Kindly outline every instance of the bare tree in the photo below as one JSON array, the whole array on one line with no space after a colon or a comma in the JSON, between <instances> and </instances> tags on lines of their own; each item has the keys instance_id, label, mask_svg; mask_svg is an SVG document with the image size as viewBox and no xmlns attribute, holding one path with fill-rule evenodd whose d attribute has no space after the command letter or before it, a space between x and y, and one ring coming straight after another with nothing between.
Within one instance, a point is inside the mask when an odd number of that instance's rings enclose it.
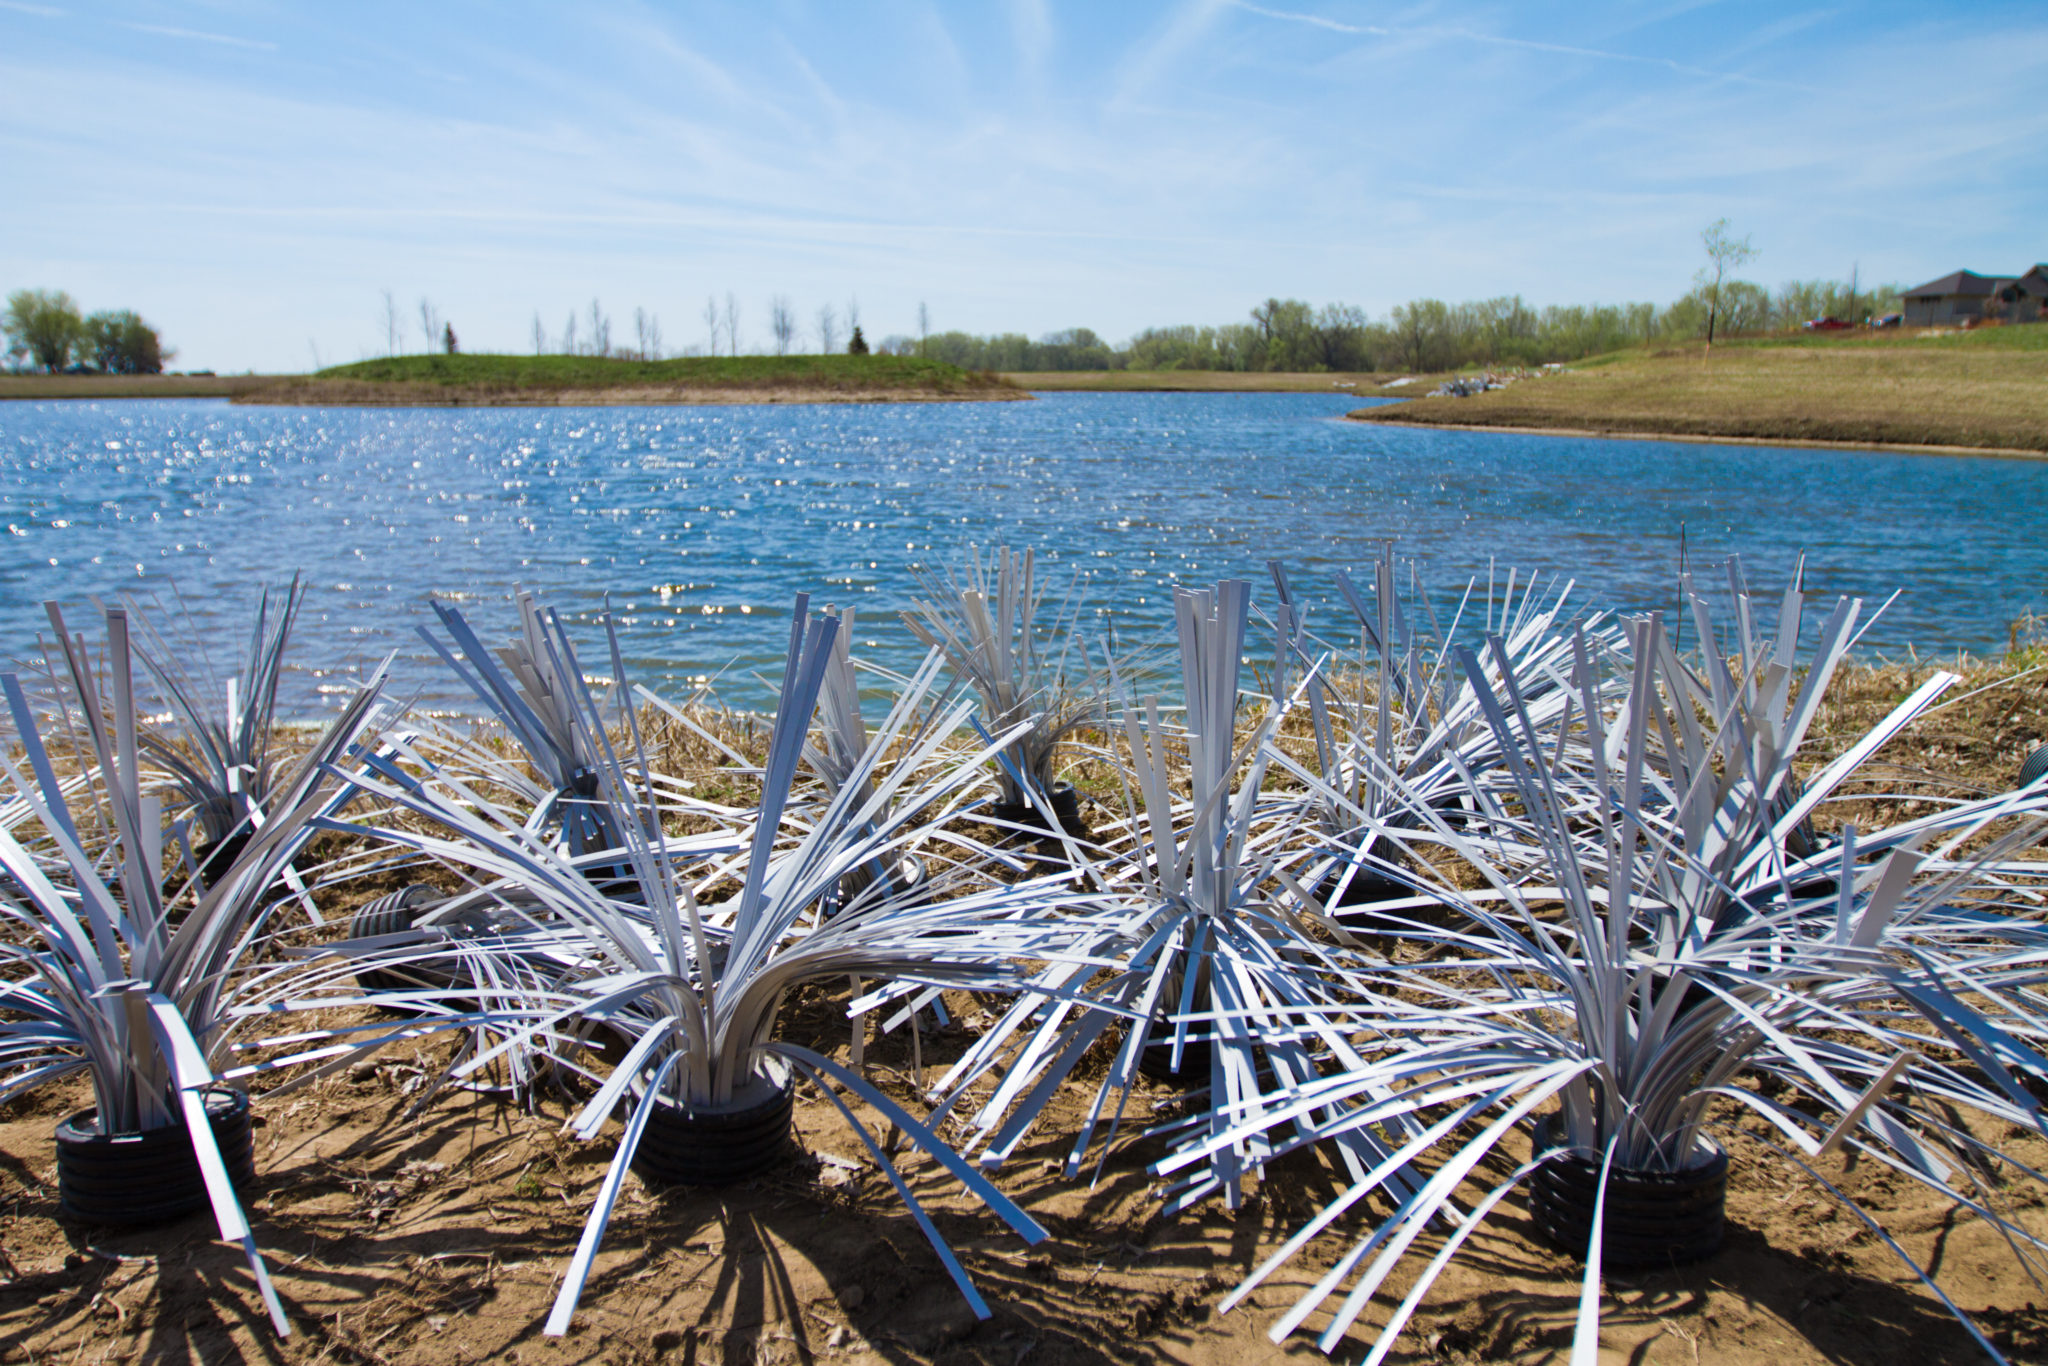
<instances>
[{"instance_id":1,"label":"bare tree","mask_svg":"<svg viewBox=\"0 0 2048 1366\"><path fill-rule=\"evenodd\" d=\"M644 359L658 361L663 359L664 343L658 314L649 316L648 335Z\"/></svg>"},{"instance_id":2,"label":"bare tree","mask_svg":"<svg viewBox=\"0 0 2048 1366\"><path fill-rule=\"evenodd\" d=\"M707 326L709 339L708 355L715 356L719 353L720 319L720 310L715 296L708 296L702 315Z\"/></svg>"},{"instance_id":3,"label":"bare tree","mask_svg":"<svg viewBox=\"0 0 2048 1366\"><path fill-rule=\"evenodd\" d=\"M850 297L846 309L846 324L850 331L858 331L861 324L860 308L857 297Z\"/></svg>"},{"instance_id":4,"label":"bare tree","mask_svg":"<svg viewBox=\"0 0 2048 1366\"><path fill-rule=\"evenodd\" d=\"M1695 283L1705 292L1709 308L1706 344L1710 351L1713 340L1725 276L1758 255L1747 237L1737 240L1730 237L1728 220L1721 217L1702 231L1702 241L1710 263L1695 274Z\"/></svg>"},{"instance_id":5,"label":"bare tree","mask_svg":"<svg viewBox=\"0 0 2048 1366\"><path fill-rule=\"evenodd\" d=\"M723 313L723 318L729 351L735 358L739 352L739 307L733 293L727 292Z\"/></svg>"},{"instance_id":6,"label":"bare tree","mask_svg":"<svg viewBox=\"0 0 2048 1366\"><path fill-rule=\"evenodd\" d=\"M577 354L578 349L577 336L577 319L573 308L567 316L561 338L561 346L562 354L569 355Z\"/></svg>"},{"instance_id":7,"label":"bare tree","mask_svg":"<svg viewBox=\"0 0 2048 1366\"><path fill-rule=\"evenodd\" d=\"M402 329L401 315L396 307L393 292L388 288L383 291L383 324L387 340L387 355L394 356L398 354Z\"/></svg>"},{"instance_id":8,"label":"bare tree","mask_svg":"<svg viewBox=\"0 0 2048 1366\"><path fill-rule=\"evenodd\" d=\"M602 311L599 301L594 296L590 306L591 354L602 357L611 355L610 330L610 320Z\"/></svg>"},{"instance_id":9,"label":"bare tree","mask_svg":"<svg viewBox=\"0 0 2048 1366\"><path fill-rule=\"evenodd\" d=\"M921 357L926 355L928 347L929 325L929 315L927 306L924 301L920 301L918 308L918 322L920 342L919 353Z\"/></svg>"},{"instance_id":10,"label":"bare tree","mask_svg":"<svg viewBox=\"0 0 2048 1366\"><path fill-rule=\"evenodd\" d=\"M649 339L648 316L643 308L636 306L634 317L636 344L635 354L637 359L644 361L649 359Z\"/></svg>"},{"instance_id":11,"label":"bare tree","mask_svg":"<svg viewBox=\"0 0 2048 1366\"><path fill-rule=\"evenodd\" d=\"M430 354L436 350L441 342L442 320L438 312L427 298L423 296L419 302L420 318L424 341L424 350Z\"/></svg>"},{"instance_id":12,"label":"bare tree","mask_svg":"<svg viewBox=\"0 0 2048 1366\"><path fill-rule=\"evenodd\" d=\"M837 349L837 319L834 308L828 303L819 307L816 317L820 354L834 354Z\"/></svg>"},{"instance_id":13,"label":"bare tree","mask_svg":"<svg viewBox=\"0 0 2048 1366\"><path fill-rule=\"evenodd\" d=\"M771 302L771 332L774 338L775 351L778 356L786 356L790 351L797 329L795 313L787 296L776 295Z\"/></svg>"},{"instance_id":14,"label":"bare tree","mask_svg":"<svg viewBox=\"0 0 2048 1366\"><path fill-rule=\"evenodd\" d=\"M532 331L532 338L535 356L545 354L547 338L540 316L536 310L533 320Z\"/></svg>"}]
</instances>

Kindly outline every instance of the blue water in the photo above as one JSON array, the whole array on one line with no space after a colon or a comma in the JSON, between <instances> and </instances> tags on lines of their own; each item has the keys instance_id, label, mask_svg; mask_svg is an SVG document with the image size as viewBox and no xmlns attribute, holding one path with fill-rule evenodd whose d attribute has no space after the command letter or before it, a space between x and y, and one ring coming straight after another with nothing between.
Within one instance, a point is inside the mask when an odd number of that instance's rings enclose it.
<instances>
[{"instance_id":1,"label":"blue water","mask_svg":"<svg viewBox=\"0 0 2048 1366\"><path fill-rule=\"evenodd\" d=\"M33 655L46 598L65 602L80 630L92 595L178 591L231 655L258 586L302 571L314 589L301 622L292 690L301 706L392 649L409 688L457 704L412 632L432 595L459 602L491 639L511 629L511 594L532 587L573 620L591 621L609 590L636 677L674 695L709 677L735 706L763 701L757 673L781 658L793 593L858 606L861 651L900 664L912 650L894 615L915 588L910 568L1006 540L1080 572L1092 621L1113 616L1120 639L1147 638L1165 623L1172 585L1246 575L1266 594L1265 560L1281 556L1311 598L1331 602L1331 567L1364 568L1387 537L1446 595L1495 564L1577 579L1576 601L1612 609L1671 605L1682 530L1695 567L1740 553L1755 580L1779 582L1803 549L1812 593L1902 597L1863 644L1887 653L2002 647L2011 621L2043 601L2048 467L2022 461L1425 431L1340 422L1353 397L1310 394L1066 394L1009 404L478 410L280 409L188 401L0 403L0 657Z\"/></svg>"}]
</instances>

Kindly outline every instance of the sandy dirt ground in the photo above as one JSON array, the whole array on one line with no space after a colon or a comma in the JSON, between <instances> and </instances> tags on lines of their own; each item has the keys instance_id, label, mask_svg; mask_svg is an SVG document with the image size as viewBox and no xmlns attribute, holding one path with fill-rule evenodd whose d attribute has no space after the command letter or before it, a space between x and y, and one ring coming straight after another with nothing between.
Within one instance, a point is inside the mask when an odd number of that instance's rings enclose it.
<instances>
[{"instance_id":1,"label":"sandy dirt ground","mask_svg":"<svg viewBox=\"0 0 2048 1366\"><path fill-rule=\"evenodd\" d=\"M929 1162L912 1157L904 1168L993 1310L978 1323L865 1149L827 1102L803 1095L784 1163L770 1175L728 1190L652 1193L631 1177L571 1333L553 1340L540 1331L618 1130L586 1146L559 1135L565 1103L528 1113L493 1096L448 1092L413 1116L413 1095L438 1057L400 1053L259 1106L253 1221L295 1328L291 1339L275 1339L240 1255L202 1216L159 1230L119 1231L68 1223L57 1212L52 1125L90 1099L78 1086L9 1107L0 1139L0 1360L33 1362L652 1362L970 1362L990 1366L1173 1362L1226 1366L1322 1356L1307 1334L1274 1346L1267 1329L1369 1225L1358 1219L1325 1236L1233 1313L1214 1304L1338 1189L1334 1169L1310 1153L1284 1159L1235 1215L1214 1204L1179 1220L1158 1217L1145 1142L1121 1143L1094 1181L1059 1175L1069 1138L1056 1123L1005 1168L1000 1182L1050 1233L1029 1247ZM1924 1363L1977 1357L1967 1333L1864 1226L1817 1185L1732 1127L1728 1242L1694 1267L1607 1278L1602 1360L1618 1363ZM1395 1361L1457 1363L1563 1361L1569 1354L1579 1268L1535 1239L1520 1201L1511 1201L1444 1276L1398 1343ZM1867 1206L2014 1360L2048 1359L2048 1292L2030 1283L1996 1237L1890 1172L1832 1162L1822 1171ZM883 1040L868 1058L902 1101L911 1097L910 1061L899 1040ZM791 1032L847 1042L838 1002L816 996ZM923 1040L928 1075L969 1036L959 1026ZM1339 1361L1361 1360L1371 1336L1362 1325L1335 1352ZM1412 1265L1364 1322L1376 1324L1411 1283ZM1147 1082L1141 1101L1170 1114L1178 1096ZM2039 1211L2038 1190L2012 1189L2016 1208ZM2048 1147L2029 1136L2014 1148L2039 1163Z\"/></svg>"}]
</instances>

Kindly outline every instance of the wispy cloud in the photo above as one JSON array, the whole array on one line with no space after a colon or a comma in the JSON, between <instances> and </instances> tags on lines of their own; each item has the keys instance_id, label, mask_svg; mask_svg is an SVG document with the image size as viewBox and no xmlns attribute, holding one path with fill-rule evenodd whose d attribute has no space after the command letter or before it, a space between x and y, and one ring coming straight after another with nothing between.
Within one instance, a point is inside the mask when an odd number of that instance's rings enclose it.
<instances>
[{"instance_id":1,"label":"wispy cloud","mask_svg":"<svg viewBox=\"0 0 2048 1366\"><path fill-rule=\"evenodd\" d=\"M1799 34L1848 13L1846 9L1836 8L1791 14L1746 35L1717 55L1727 58L1765 50Z\"/></svg>"},{"instance_id":2,"label":"wispy cloud","mask_svg":"<svg viewBox=\"0 0 2048 1366\"><path fill-rule=\"evenodd\" d=\"M1011 0L1009 8L1011 32L1024 70L1030 75L1041 70L1051 52L1054 39L1054 25L1046 0Z\"/></svg>"},{"instance_id":3,"label":"wispy cloud","mask_svg":"<svg viewBox=\"0 0 2048 1366\"><path fill-rule=\"evenodd\" d=\"M1519 292L1535 303L1676 297L1692 274L1701 225L1726 214L1765 251L1760 281L1828 274L1860 259L1867 276L1905 278L2035 256L2048 193L2036 171L2048 124L2048 29L2034 0L1975 0L1851 18L1759 0L1642 9L1630 0L1421 0L1188 0L1157 12L1071 0L761 10L746 0L703 0L686 10L609 0L493 26L401 0L363 0L347 10L267 6L240 39L224 17L168 31L154 0L107 0L90 26L55 5L0 0L0 151L13 193L0 199L0 278L67 288L94 306L134 306L166 329L187 363L225 369L303 364L308 334L332 357L365 342L380 290L433 298L473 346L521 345L536 309L644 303L678 332L706 293L734 293L757 320L778 293L807 309L858 294L871 336L907 329L922 297L945 327L1037 333L1082 323L1116 339L1151 323L1228 321L1268 294L1384 309L1417 295L1456 299ZM1907 51L1922 77L1909 98L1843 98L1843 89ZM185 44L225 40L249 52L214 62ZM1999 60L1985 62L1980 31L1997 24Z\"/></svg>"},{"instance_id":4,"label":"wispy cloud","mask_svg":"<svg viewBox=\"0 0 2048 1366\"><path fill-rule=\"evenodd\" d=\"M1153 83L1202 39L1232 0L1186 0L1169 20L1125 59L1113 104L1128 105L1143 97Z\"/></svg>"},{"instance_id":5,"label":"wispy cloud","mask_svg":"<svg viewBox=\"0 0 2048 1366\"><path fill-rule=\"evenodd\" d=\"M1310 13L1274 9L1249 3L1245 0L1233 0L1234 7L1263 17L1317 27L1336 32L1359 35L1388 36L1394 31L1383 27L1353 24Z\"/></svg>"},{"instance_id":6,"label":"wispy cloud","mask_svg":"<svg viewBox=\"0 0 2048 1366\"><path fill-rule=\"evenodd\" d=\"M149 34L259 51L275 51L279 45L272 42L177 27L126 21L118 21L121 27Z\"/></svg>"},{"instance_id":7,"label":"wispy cloud","mask_svg":"<svg viewBox=\"0 0 2048 1366\"><path fill-rule=\"evenodd\" d=\"M1418 26L1385 26L1353 24L1310 13L1275 9L1239 0L1227 0L1232 7L1262 17L1358 36L1416 38L1443 43L1466 43L1653 67L1703 79L1795 88L1792 83L1763 79L1745 73L1705 68L1666 58L1515 37L1468 28L1432 25Z\"/></svg>"}]
</instances>

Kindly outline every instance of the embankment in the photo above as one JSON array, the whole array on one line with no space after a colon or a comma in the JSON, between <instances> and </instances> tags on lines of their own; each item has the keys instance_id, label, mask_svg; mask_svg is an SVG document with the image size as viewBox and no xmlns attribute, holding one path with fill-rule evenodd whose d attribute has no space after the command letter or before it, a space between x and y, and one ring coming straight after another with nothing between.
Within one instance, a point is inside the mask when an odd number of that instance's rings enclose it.
<instances>
[{"instance_id":1,"label":"embankment","mask_svg":"<svg viewBox=\"0 0 2048 1366\"><path fill-rule=\"evenodd\" d=\"M1029 399L1029 392L996 376L915 358L880 356L822 356L703 358L645 361L601 357L459 355L398 357L327 369L312 375L284 378L235 394L235 402L330 406L560 406L960 401Z\"/></svg>"},{"instance_id":2,"label":"embankment","mask_svg":"<svg viewBox=\"0 0 2048 1366\"><path fill-rule=\"evenodd\" d=\"M1621 353L1466 398L1432 397L1350 413L1355 420L1406 425L1592 435L2048 455L2048 326L1940 336L1832 340L1810 344L1767 341L1657 349Z\"/></svg>"}]
</instances>

